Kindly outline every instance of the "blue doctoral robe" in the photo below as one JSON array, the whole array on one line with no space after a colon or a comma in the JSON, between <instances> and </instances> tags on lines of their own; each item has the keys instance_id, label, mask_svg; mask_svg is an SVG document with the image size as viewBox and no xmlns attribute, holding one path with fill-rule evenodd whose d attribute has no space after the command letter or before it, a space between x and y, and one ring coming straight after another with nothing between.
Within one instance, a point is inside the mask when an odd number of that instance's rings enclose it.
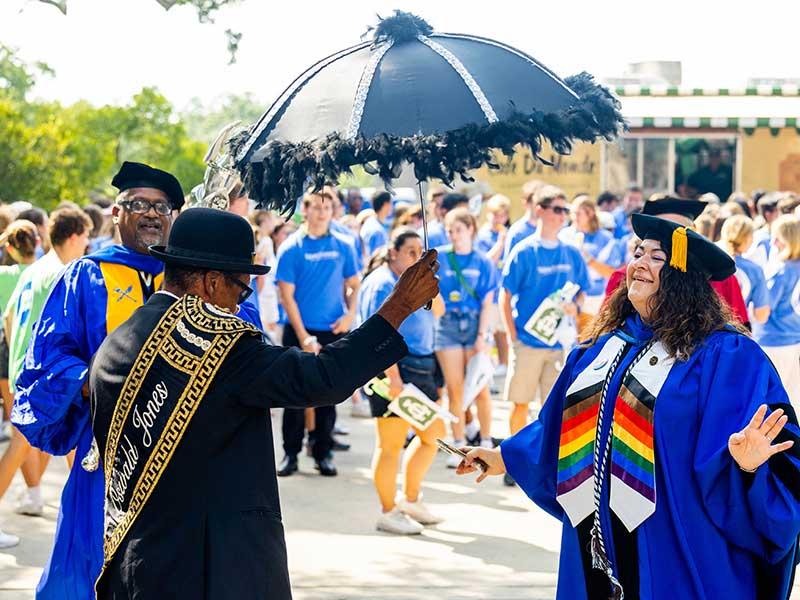
<instances>
[{"instance_id":1,"label":"blue doctoral robe","mask_svg":"<svg viewBox=\"0 0 800 600\"><path fill-rule=\"evenodd\" d=\"M86 472L80 462L90 449L92 438L89 405L80 393L88 374L89 363L107 334L107 314L108 294L100 264L104 262L124 265L155 276L163 272L163 263L153 257L136 252L122 245L113 245L71 263L56 281L36 325L18 381L12 421L33 446L55 455L64 455L76 448L74 464L62 493L53 550L37 587L37 600L86 600L94 597L94 584L102 566L104 476L101 464L95 472ZM257 311L248 308L240 312L242 318L260 327Z\"/></svg>"},{"instance_id":2,"label":"blue doctoral robe","mask_svg":"<svg viewBox=\"0 0 800 600\"><path fill-rule=\"evenodd\" d=\"M800 448L797 421L779 377L764 353L752 339L732 331L720 331L708 336L687 361L675 363L658 397L654 413L656 511L635 530L640 590L626 590L626 597L652 600L740 598L758 600L788 599L795 566L800 525ZM557 600L586 600L585 578L577 532L556 500L556 480L562 410L565 393L578 374L590 365L609 336L605 336L590 348L577 348L571 353L536 422L502 443L501 450L508 472L534 502L563 523ZM777 441L795 439L793 448L773 457L752 476L741 471L727 449L729 435L744 428L760 405L765 403L773 410L781 407L792 417ZM628 341L628 347L609 384L608 398L616 398L624 371L652 334L637 316L628 319L623 330L613 333ZM601 491L601 523L607 550L617 576L609 503L609 485L607 476ZM614 411L607 410L600 424L601 448L605 447Z\"/></svg>"}]
</instances>

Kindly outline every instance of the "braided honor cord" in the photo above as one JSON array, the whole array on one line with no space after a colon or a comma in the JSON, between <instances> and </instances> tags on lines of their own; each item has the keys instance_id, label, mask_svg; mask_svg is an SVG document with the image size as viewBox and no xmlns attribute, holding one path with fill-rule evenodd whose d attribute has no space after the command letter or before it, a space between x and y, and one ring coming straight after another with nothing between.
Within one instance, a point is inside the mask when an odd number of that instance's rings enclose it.
<instances>
[{"instance_id":1,"label":"braided honor cord","mask_svg":"<svg viewBox=\"0 0 800 600\"><path fill-rule=\"evenodd\" d=\"M596 433L594 453L594 503L595 507L593 524L591 531L591 545L592 567L603 571L609 579L613 589L612 596L613 600L624 600L624 591L619 581L614 575L612 566L607 554L600 521L600 508L602 483L604 479L607 461L610 451L613 434L613 422L610 429L603 453L601 458L600 453L601 432L609 384L625 351L626 346L623 345L615 357L610 368L602 389ZM624 373L622 380L624 382L631 370L646 353L655 342L650 341L636 356Z\"/></svg>"}]
</instances>

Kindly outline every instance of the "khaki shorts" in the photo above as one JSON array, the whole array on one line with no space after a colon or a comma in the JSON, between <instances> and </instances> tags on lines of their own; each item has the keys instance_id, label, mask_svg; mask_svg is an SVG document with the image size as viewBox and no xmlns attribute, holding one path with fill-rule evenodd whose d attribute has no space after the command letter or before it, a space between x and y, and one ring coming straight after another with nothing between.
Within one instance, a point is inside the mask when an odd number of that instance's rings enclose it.
<instances>
[{"instance_id":1,"label":"khaki shorts","mask_svg":"<svg viewBox=\"0 0 800 600\"><path fill-rule=\"evenodd\" d=\"M544 402L558 377L564 361L562 349L543 349L530 347L517 340L510 350L504 398L508 401L517 404L527 404L533 402L538 398L540 403Z\"/></svg>"}]
</instances>

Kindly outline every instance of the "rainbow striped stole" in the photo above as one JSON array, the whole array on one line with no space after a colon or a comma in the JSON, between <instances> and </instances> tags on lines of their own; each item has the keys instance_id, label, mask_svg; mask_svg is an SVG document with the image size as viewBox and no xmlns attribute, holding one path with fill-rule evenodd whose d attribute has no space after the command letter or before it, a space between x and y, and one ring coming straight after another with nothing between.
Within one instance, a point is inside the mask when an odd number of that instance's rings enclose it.
<instances>
[{"instance_id":1,"label":"rainbow striped stole","mask_svg":"<svg viewBox=\"0 0 800 600\"><path fill-rule=\"evenodd\" d=\"M625 376L615 402L613 418L610 464L610 506L629 531L633 531L655 511L656 500L654 427L654 411L656 399L674 364L661 343L655 343L632 367Z\"/></svg>"},{"instance_id":2,"label":"rainbow striped stole","mask_svg":"<svg viewBox=\"0 0 800 600\"><path fill-rule=\"evenodd\" d=\"M599 406L603 387L612 365L613 359L626 343L618 337L611 335L593 361L576 378L567 390L562 415L558 457L556 498L575 527L594 511L593 485L594 473L594 459Z\"/></svg>"}]
</instances>

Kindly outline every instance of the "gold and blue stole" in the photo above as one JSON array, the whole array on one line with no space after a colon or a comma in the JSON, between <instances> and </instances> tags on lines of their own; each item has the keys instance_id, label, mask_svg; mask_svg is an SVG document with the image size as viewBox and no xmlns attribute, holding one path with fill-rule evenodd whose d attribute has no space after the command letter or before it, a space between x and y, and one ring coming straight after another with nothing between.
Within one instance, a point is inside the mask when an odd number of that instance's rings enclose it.
<instances>
[{"instance_id":1,"label":"gold and blue stole","mask_svg":"<svg viewBox=\"0 0 800 600\"><path fill-rule=\"evenodd\" d=\"M163 273L155 275L137 270L124 264L109 262L99 262L99 266L102 272L107 293L106 324L107 333L110 333L130 317L132 313L146 302L150 295L159 289L163 280Z\"/></svg>"}]
</instances>

